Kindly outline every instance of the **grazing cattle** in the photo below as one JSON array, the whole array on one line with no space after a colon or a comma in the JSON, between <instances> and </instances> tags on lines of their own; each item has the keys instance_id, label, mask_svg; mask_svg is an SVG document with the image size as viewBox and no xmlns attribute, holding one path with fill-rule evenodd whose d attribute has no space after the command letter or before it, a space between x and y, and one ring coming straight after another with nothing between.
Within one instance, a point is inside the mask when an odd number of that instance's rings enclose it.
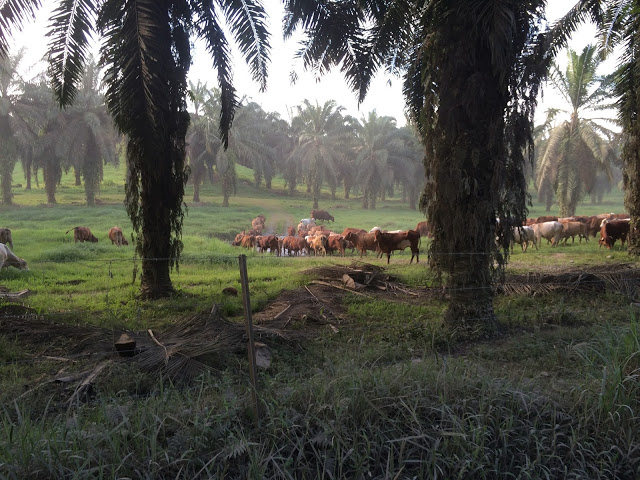
<instances>
[{"instance_id":1,"label":"grazing cattle","mask_svg":"<svg viewBox=\"0 0 640 480\"><path fill-rule=\"evenodd\" d=\"M18 257L4 244L0 244L0 269L11 266L21 270L29 270L29 269L25 260Z\"/></svg>"},{"instance_id":2,"label":"grazing cattle","mask_svg":"<svg viewBox=\"0 0 640 480\"><path fill-rule=\"evenodd\" d=\"M560 240L562 234L563 228L562 223L555 221L547 221L549 222L538 223L531 226L534 229L536 241L536 244L540 244L542 237L550 241L551 241L552 246L557 246Z\"/></svg>"},{"instance_id":3,"label":"grazing cattle","mask_svg":"<svg viewBox=\"0 0 640 480\"><path fill-rule=\"evenodd\" d=\"M282 241L282 246L283 250L287 251L287 255L291 256L292 254L297 256L300 252L306 250L306 242L302 238L294 236L286 236Z\"/></svg>"},{"instance_id":4,"label":"grazing cattle","mask_svg":"<svg viewBox=\"0 0 640 480\"><path fill-rule=\"evenodd\" d=\"M520 244L523 252L526 252L528 247L529 243L533 243L537 250L538 248L536 239L536 235L534 229L530 226L523 226L521 227L513 227L511 247L511 253L513 253L514 244L516 243Z\"/></svg>"},{"instance_id":5,"label":"grazing cattle","mask_svg":"<svg viewBox=\"0 0 640 480\"><path fill-rule=\"evenodd\" d=\"M11 230L7 228L0 228L0 243L2 243L10 246L11 249L13 249Z\"/></svg>"},{"instance_id":6,"label":"grazing cattle","mask_svg":"<svg viewBox=\"0 0 640 480\"><path fill-rule=\"evenodd\" d=\"M108 231L108 236L112 243L119 247L123 245L128 245L128 242L124 236L122 229L120 227L114 226Z\"/></svg>"},{"instance_id":7,"label":"grazing cattle","mask_svg":"<svg viewBox=\"0 0 640 480\"><path fill-rule=\"evenodd\" d=\"M347 242L342 235L333 234L328 236L328 242L327 251L331 254L337 250L343 256L345 256L345 250L347 247Z\"/></svg>"},{"instance_id":8,"label":"grazing cattle","mask_svg":"<svg viewBox=\"0 0 640 480\"><path fill-rule=\"evenodd\" d=\"M328 240L326 236L322 235L317 235L315 236L310 236L306 237L310 250L312 249L317 256L320 252L325 257L327 249L328 244Z\"/></svg>"},{"instance_id":9,"label":"grazing cattle","mask_svg":"<svg viewBox=\"0 0 640 480\"><path fill-rule=\"evenodd\" d=\"M432 238L431 229L429 222L426 221L422 221L417 224L415 230L418 231L421 236L429 238Z\"/></svg>"},{"instance_id":10,"label":"grazing cattle","mask_svg":"<svg viewBox=\"0 0 640 480\"><path fill-rule=\"evenodd\" d=\"M265 253L267 249L272 253L276 253L279 257L280 253L279 244L278 238L274 235L265 236L257 237L256 242L256 246L259 247L261 253Z\"/></svg>"},{"instance_id":11,"label":"grazing cattle","mask_svg":"<svg viewBox=\"0 0 640 480\"><path fill-rule=\"evenodd\" d=\"M563 230L562 234L561 239L564 239L564 244L566 245L568 238L571 237L572 239L572 243L574 243L574 237L578 235L580 244L583 236L588 243L588 225L584 223L575 221L577 222L563 222Z\"/></svg>"},{"instance_id":12,"label":"grazing cattle","mask_svg":"<svg viewBox=\"0 0 640 480\"><path fill-rule=\"evenodd\" d=\"M586 224L587 228L587 236L595 237L600 230L601 228L601 219L597 216L591 216Z\"/></svg>"},{"instance_id":13,"label":"grazing cattle","mask_svg":"<svg viewBox=\"0 0 640 480\"><path fill-rule=\"evenodd\" d=\"M377 243L375 241L375 235L371 233L363 232L357 233L349 232L343 237L348 241L352 243L356 249L360 252L360 256L366 255L367 250L373 251L377 251L378 249Z\"/></svg>"},{"instance_id":14,"label":"grazing cattle","mask_svg":"<svg viewBox=\"0 0 640 480\"><path fill-rule=\"evenodd\" d=\"M311 218L317 220L327 221L331 221L333 222L335 221L333 216L329 214L329 212L322 210L312 210L310 214Z\"/></svg>"},{"instance_id":15,"label":"grazing cattle","mask_svg":"<svg viewBox=\"0 0 640 480\"><path fill-rule=\"evenodd\" d=\"M230 244L233 246L240 246L242 242L243 237L245 236L245 232L241 232L243 233L238 233L235 237L234 241Z\"/></svg>"},{"instance_id":16,"label":"grazing cattle","mask_svg":"<svg viewBox=\"0 0 640 480\"><path fill-rule=\"evenodd\" d=\"M256 242L256 237L253 235L244 234L242 238L240 245L244 248L251 249L255 248Z\"/></svg>"},{"instance_id":17,"label":"grazing cattle","mask_svg":"<svg viewBox=\"0 0 640 480\"><path fill-rule=\"evenodd\" d=\"M65 233L68 234L72 229L74 232L74 243L87 241L90 242L97 243L98 239L93 235L88 227L77 226L70 230Z\"/></svg>"},{"instance_id":18,"label":"grazing cattle","mask_svg":"<svg viewBox=\"0 0 640 480\"><path fill-rule=\"evenodd\" d=\"M599 242L600 246L604 245L610 250L614 245L616 240L620 240L623 247L630 231L630 224L628 221L620 220L613 220L603 225L601 229L601 237Z\"/></svg>"},{"instance_id":19,"label":"grazing cattle","mask_svg":"<svg viewBox=\"0 0 640 480\"><path fill-rule=\"evenodd\" d=\"M553 221L558 221L558 217L556 216L541 216L537 218L535 222L537 224Z\"/></svg>"},{"instance_id":20,"label":"grazing cattle","mask_svg":"<svg viewBox=\"0 0 640 480\"><path fill-rule=\"evenodd\" d=\"M387 255L387 262L389 265L391 252L395 250L403 250L407 247L411 248L412 255L410 261L411 264L415 256L417 264L419 261L419 251L420 233L414 230L410 230L398 233L386 233L379 231L374 232L375 241L379 249L382 253Z\"/></svg>"}]
</instances>

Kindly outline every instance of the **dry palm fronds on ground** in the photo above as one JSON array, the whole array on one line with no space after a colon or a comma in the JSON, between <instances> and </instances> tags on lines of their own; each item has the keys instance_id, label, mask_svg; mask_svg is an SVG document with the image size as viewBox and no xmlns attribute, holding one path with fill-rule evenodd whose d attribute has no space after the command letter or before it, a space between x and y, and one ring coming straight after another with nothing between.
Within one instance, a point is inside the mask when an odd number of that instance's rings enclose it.
<instances>
[{"instance_id":1,"label":"dry palm fronds on ground","mask_svg":"<svg viewBox=\"0 0 640 480\"><path fill-rule=\"evenodd\" d=\"M497 285L498 293L509 295L541 295L556 292L570 293L574 292L591 293L612 293L621 294L635 301L640 300L640 269L605 269L600 268L593 271L567 272L558 274L549 274L531 273L523 275L508 275L504 283Z\"/></svg>"},{"instance_id":2,"label":"dry palm fronds on ground","mask_svg":"<svg viewBox=\"0 0 640 480\"><path fill-rule=\"evenodd\" d=\"M27 310L13 309L13 312L0 315L0 335L19 340L21 345L30 346L37 352L30 357L32 361L62 362L67 365L83 359L83 365L75 368L84 370L79 374L70 374L66 366L51 378L40 378L41 383L30 390L35 390L41 385L54 382L79 383L68 403L75 403L88 390L92 381L112 363L131 363L146 372L157 374L174 382L186 381L205 371L224 367L233 354L246 352L247 341L244 324L233 323L221 316L215 308L213 313L202 313L175 324L166 330L154 332L150 329L144 332L135 332L124 329L113 330L87 325L76 325L54 322ZM264 341L288 340L279 330L263 327L254 327L254 338ZM124 331L135 343L135 350L125 357L119 356L114 344ZM99 362L87 371L87 362Z\"/></svg>"}]
</instances>

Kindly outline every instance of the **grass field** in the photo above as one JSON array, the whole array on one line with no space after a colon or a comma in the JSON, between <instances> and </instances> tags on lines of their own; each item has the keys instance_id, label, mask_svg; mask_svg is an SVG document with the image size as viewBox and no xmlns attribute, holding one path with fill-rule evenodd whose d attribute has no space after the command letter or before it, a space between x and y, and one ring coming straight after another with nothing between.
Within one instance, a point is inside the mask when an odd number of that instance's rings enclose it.
<instances>
[{"instance_id":1,"label":"grass field","mask_svg":"<svg viewBox=\"0 0 640 480\"><path fill-rule=\"evenodd\" d=\"M251 171L239 167L238 193L225 209L217 186L204 185L199 205L190 204L191 187L187 188L183 259L171 276L178 293L171 299L153 302L139 300L134 248L112 246L106 236L110 226L120 225L128 237L132 231L123 206L124 169L107 166L97 207L85 207L83 188L74 186L71 173L64 176L57 194L58 205L48 206L43 188L15 188L15 208L0 207L1 225L13 231L14 252L28 261L30 271L1 270L0 283L12 291L29 290L26 315L15 315L16 307L1 303L0 328L0 478L545 478L637 478L640 474L639 381L636 261L620 249L605 251L594 241L512 254L504 289L496 295L495 306L501 334L491 342L463 343L441 324L446 301L436 287L439 283L426 264L426 243L420 264L408 265L409 255L394 255L390 263L367 256L368 264L385 268L380 288L358 295L314 283L346 270L360 258L277 258L232 248L227 242L261 212L267 217L267 227L278 233L310 214L311 201L302 191L287 197L278 178L271 192L253 187ZM253 316L273 354L269 368L258 371L261 423L253 420L246 354L242 348L203 358L213 369L186 383L175 383L167 372L149 371L134 362L115 361L110 346L122 331L143 332L151 328L165 348L173 348L164 333L216 305L234 326L242 321L242 299L221 293L227 285L240 289L237 256L247 254ZM358 198L331 200L327 192L319 205L336 216L335 231L350 227L401 229L412 228L424 218L394 197L379 202L377 210L361 210ZM623 211L622 193L616 190L600 205L580 204L579 215ZM100 241L96 244L74 244L70 227L88 225ZM546 213L536 203L529 211L532 218ZM20 183L23 174L17 169L13 182ZM81 383L98 370L94 379L83 387ZM355 269L374 269L358 262Z\"/></svg>"}]
</instances>

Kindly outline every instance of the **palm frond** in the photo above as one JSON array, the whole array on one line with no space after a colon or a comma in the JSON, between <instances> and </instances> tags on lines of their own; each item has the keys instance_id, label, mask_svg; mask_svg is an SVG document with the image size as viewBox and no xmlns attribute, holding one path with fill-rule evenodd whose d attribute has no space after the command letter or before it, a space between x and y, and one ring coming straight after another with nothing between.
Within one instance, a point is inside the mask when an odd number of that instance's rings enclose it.
<instances>
[{"instance_id":1,"label":"palm frond","mask_svg":"<svg viewBox=\"0 0 640 480\"><path fill-rule=\"evenodd\" d=\"M269 60L269 33L265 25L266 13L260 1L254 0L231 0L220 3L226 16L227 22L231 29L242 53L247 60L253 77L260 85L261 92L266 89L267 67Z\"/></svg>"},{"instance_id":2,"label":"palm frond","mask_svg":"<svg viewBox=\"0 0 640 480\"><path fill-rule=\"evenodd\" d=\"M49 72L54 92L60 106L67 106L72 103L78 92L78 84L84 75L84 66L88 56L89 42L93 29L96 11L96 6L93 0L61 0L58 7L53 13L48 34L50 38L49 47Z\"/></svg>"},{"instance_id":3,"label":"palm frond","mask_svg":"<svg viewBox=\"0 0 640 480\"><path fill-rule=\"evenodd\" d=\"M200 36L205 40L207 48L213 59L213 65L216 70L220 89L220 132L224 148L228 148L229 140L229 134L235 113L240 104L232 81L230 48L217 17L212 0L200 0L199 16L199 26Z\"/></svg>"},{"instance_id":4,"label":"palm frond","mask_svg":"<svg viewBox=\"0 0 640 480\"><path fill-rule=\"evenodd\" d=\"M0 3L0 59L7 57L9 54L9 39L13 29L20 29L25 21L29 19L34 20L36 11L41 5L41 0L6 0Z\"/></svg>"}]
</instances>

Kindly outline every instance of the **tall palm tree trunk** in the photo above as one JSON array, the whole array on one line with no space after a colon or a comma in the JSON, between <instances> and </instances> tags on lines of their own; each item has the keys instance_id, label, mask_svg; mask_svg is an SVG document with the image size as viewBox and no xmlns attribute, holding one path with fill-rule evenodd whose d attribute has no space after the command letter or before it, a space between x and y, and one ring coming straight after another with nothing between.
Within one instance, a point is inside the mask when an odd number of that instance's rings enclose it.
<instances>
[{"instance_id":1,"label":"tall palm tree trunk","mask_svg":"<svg viewBox=\"0 0 640 480\"><path fill-rule=\"evenodd\" d=\"M492 335L497 325L493 307L493 289L496 215L500 202L501 179L505 175L504 126L504 114L508 98L507 88L500 89L499 72L491 66L491 50L487 43L463 40L464 22L450 27L459 31L452 36L459 38L456 48L474 48L473 55L466 54L464 63L453 51L443 57L442 78L447 79L447 87L441 89L437 119L432 131L426 132L424 145L432 145L432 155L427 151L425 166L430 175L421 203L433 227L434 237L430 249L430 262L446 275L446 282L450 295L450 303L444 321L455 331L464 336ZM470 90L470 78L474 88L484 93L470 98L467 94ZM467 96L468 103L461 107L460 98ZM434 144L431 138L437 138L438 142Z\"/></svg>"},{"instance_id":2,"label":"tall palm tree trunk","mask_svg":"<svg viewBox=\"0 0 640 480\"><path fill-rule=\"evenodd\" d=\"M164 158L151 165L145 165L141 170L141 190L140 195L142 226L142 243L141 247L142 263L141 293L144 298L154 299L168 296L174 291L170 277L171 256L171 238L170 213L165 205L167 192L171 190L171 167L169 158ZM147 171L147 167L153 167Z\"/></svg>"}]
</instances>

